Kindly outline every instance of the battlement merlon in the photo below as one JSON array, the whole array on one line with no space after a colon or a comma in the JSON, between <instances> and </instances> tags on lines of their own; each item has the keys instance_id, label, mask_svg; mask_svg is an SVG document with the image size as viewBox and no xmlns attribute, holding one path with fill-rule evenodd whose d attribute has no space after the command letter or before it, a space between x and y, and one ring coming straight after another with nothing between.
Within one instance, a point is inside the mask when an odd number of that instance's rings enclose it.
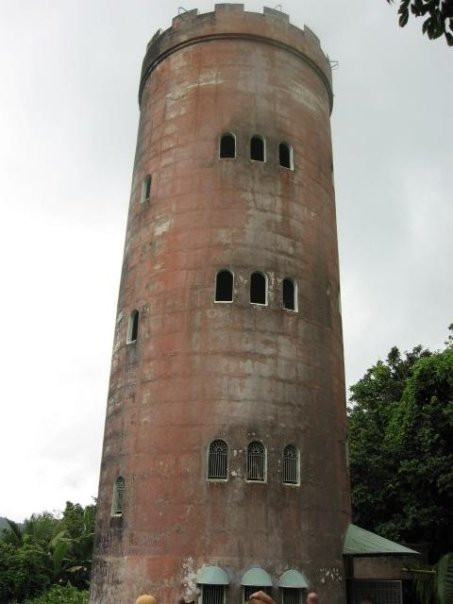
<instances>
[{"instance_id":1,"label":"battlement merlon","mask_svg":"<svg viewBox=\"0 0 453 604\"><path fill-rule=\"evenodd\" d=\"M331 109L333 105L332 79L329 59L321 49L319 38L306 25L303 30L291 24L288 15L278 10L264 7L263 13L245 11L243 4L225 4L216 4L213 12L199 14L197 9L180 13L173 19L171 27L163 32L157 31L148 44L142 67L139 90L139 104L141 104L142 95L148 76L159 63L172 53L191 45L218 39L249 40L279 47L296 55L315 71L326 87Z\"/></svg>"}]
</instances>

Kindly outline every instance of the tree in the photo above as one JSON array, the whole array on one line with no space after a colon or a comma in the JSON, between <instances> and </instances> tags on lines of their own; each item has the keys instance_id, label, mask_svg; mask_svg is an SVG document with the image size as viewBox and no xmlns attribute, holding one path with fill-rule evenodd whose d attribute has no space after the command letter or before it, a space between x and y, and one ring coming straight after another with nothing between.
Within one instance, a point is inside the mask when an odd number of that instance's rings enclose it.
<instances>
[{"instance_id":1,"label":"tree","mask_svg":"<svg viewBox=\"0 0 453 604\"><path fill-rule=\"evenodd\" d=\"M450 337L444 351L431 353L419 346L402 356L396 347L391 350L385 363L379 360L351 389L349 412L350 465L354 522L391 539L412 543L424 542L429 544L429 554L433 561L440 555L453 550L453 345Z\"/></svg>"},{"instance_id":2,"label":"tree","mask_svg":"<svg viewBox=\"0 0 453 604\"><path fill-rule=\"evenodd\" d=\"M88 591L80 591L70 585L65 586L53 586L47 591L35 598L25 601L24 604L87 604L88 600Z\"/></svg>"},{"instance_id":3,"label":"tree","mask_svg":"<svg viewBox=\"0 0 453 604\"><path fill-rule=\"evenodd\" d=\"M435 39L444 35L448 45L453 46L453 0L400 0L399 12L399 23L401 27L405 26L409 20L410 12L416 17L425 17L422 27L422 32L427 34L430 39ZM389 4L395 0L387 0Z\"/></svg>"},{"instance_id":4,"label":"tree","mask_svg":"<svg viewBox=\"0 0 453 604\"><path fill-rule=\"evenodd\" d=\"M22 529L13 522L8 521L9 529L2 532L0 536L0 604L5 604L11 601L21 601L25 598L33 597L53 585L69 585L79 589L85 589L88 583L91 564L91 556L93 541L95 505L85 507L68 502L61 519L49 513L35 514L26 520ZM50 591L48 602L60 602L56 596L64 598L69 592Z\"/></svg>"}]
</instances>

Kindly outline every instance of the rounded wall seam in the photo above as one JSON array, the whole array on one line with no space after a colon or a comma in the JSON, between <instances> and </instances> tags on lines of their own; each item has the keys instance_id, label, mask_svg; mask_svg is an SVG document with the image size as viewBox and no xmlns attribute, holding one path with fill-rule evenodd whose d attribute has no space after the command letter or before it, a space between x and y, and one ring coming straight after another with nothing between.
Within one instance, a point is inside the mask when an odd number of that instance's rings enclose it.
<instances>
[{"instance_id":1,"label":"rounded wall seam","mask_svg":"<svg viewBox=\"0 0 453 604\"><path fill-rule=\"evenodd\" d=\"M223 33L219 34L211 34L204 36L196 37L182 42L165 50L147 65L148 54L152 54L153 47L149 49L143 63L142 73L140 78L139 95L139 106L141 109L141 102L145 84L153 70L165 59L176 52L192 45L219 40L238 40L262 43L282 49L294 55L304 62L313 70L323 83L326 89L329 101L330 115L333 108L333 92L331 84L328 78L323 71L318 66L315 61L299 50L282 42L268 37L250 34L230 33Z\"/></svg>"}]
</instances>

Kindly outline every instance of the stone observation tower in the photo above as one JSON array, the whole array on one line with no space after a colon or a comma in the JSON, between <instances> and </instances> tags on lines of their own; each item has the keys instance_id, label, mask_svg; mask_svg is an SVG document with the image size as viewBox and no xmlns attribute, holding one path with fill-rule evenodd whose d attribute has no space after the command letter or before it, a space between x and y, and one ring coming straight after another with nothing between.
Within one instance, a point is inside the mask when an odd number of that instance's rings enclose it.
<instances>
[{"instance_id":1,"label":"stone observation tower","mask_svg":"<svg viewBox=\"0 0 453 604\"><path fill-rule=\"evenodd\" d=\"M161 604L172 603L196 589L200 604L242 604L255 589L265 589L283 604L300 604L307 588L318 590L324 603L339 604L346 601L341 547L350 518L349 485L345 456L346 420L338 258L329 117L333 101L330 64L313 32L296 28L282 12L266 8L263 14L245 12L242 4L219 4L207 15L194 10L177 15L169 29L154 36L147 48L139 86L140 119L115 332L104 441L90 604L133 604L140 593L153 593Z\"/></svg>"}]
</instances>

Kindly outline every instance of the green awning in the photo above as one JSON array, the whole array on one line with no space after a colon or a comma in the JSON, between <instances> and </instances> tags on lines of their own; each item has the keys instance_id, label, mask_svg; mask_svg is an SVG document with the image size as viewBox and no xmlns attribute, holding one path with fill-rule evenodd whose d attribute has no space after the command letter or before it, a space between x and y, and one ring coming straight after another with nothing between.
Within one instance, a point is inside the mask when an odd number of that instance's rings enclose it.
<instances>
[{"instance_id":1,"label":"green awning","mask_svg":"<svg viewBox=\"0 0 453 604\"><path fill-rule=\"evenodd\" d=\"M201 585L228 585L229 581L228 577L225 571L221 568L217 566L208 565L203 567L197 574L197 583Z\"/></svg>"},{"instance_id":2,"label":"green awning","mask_svg":"<svg viewBox=\"0 0 453 604\"><path fill-rule=\"evenodd\" d=\"M298 571L293 569L289 569L282 574L279 581L279 587L284 588L292 588L303 589L308 588L308 584L304 575Z\"/></svg>"},{"instance_id":3,"label":"green awning","mask_svg":"<svg viewBox=\"0 0 453 604\"><path fill-rule=\"evenodd\" d=\"M263 569L259 567L255 567L246 571L242 577L241 581L241 585L244 586L269 587L272 587L272 580L268 573Z\"/></svg>"},{"instance_id":4,"label":"green awning","mask_svg":"<svg viewBox=\"0 0 453 604\"><path fill-rule=\"evenodd\" d=\"M350 523L346 533L343 548L343 555L362 556L393 555L401 555L420 554L416 551L384 538Z\"/></svg>"}]
</instances>

